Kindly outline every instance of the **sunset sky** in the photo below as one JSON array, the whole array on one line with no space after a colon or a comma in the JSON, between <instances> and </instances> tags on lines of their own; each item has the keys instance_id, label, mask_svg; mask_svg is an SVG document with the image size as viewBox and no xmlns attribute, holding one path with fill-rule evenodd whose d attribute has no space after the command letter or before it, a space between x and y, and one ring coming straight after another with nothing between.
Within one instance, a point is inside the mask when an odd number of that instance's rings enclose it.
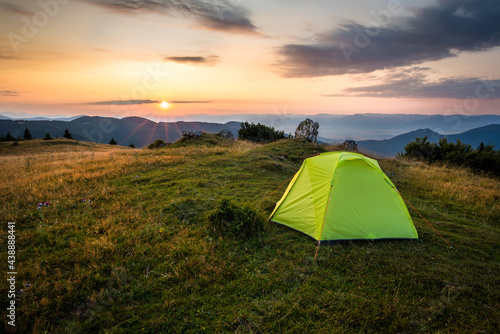
<instances>
[{"instance_id":1,"label":"sunset sky","mask_svg":"<svg viewBox=\"0 0 500 334\"><path fill-rule=\"evenodd\" d=\"M169 117L198 114L257 113L343 114L364 113L482 114L500 114L500 0L443 1L369 0L334 1L330 0L74 0L0 0L0 112L27 113L44 115L163 116Z\"/></svg>"}]
</instances>

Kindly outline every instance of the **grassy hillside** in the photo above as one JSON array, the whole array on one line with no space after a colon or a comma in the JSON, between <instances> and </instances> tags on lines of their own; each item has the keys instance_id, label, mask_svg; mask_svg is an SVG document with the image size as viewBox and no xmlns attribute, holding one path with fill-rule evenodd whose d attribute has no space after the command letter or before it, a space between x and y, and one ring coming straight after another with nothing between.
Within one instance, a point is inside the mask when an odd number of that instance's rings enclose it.
<instances>
[{"instance_id":1,"label":"grassy hillside","mask_svg":"<svg viewBox=\"0 0 500 334\"><path fill-rule=\"evenodd\" d=\"M223 197L251 205L264 216L268 216L286 187L265 199L268 195L297 171L304 158L325 149L308 143L286 140L262 146L246 142L230 142L208 135L193 142L183 141L158 150L132 149L67 141L22 141L17 147L0 145L1 237L1 262L6 263L7 221L16 221L17 260L17 288L25 290L17 298L17 329L19 333L158 333L162 332L191 333L305 333L492 333L500 330L499 259L500 184L498 180L480 177L467 171L400 160L381 160L381 166L408 200L430 221L454 247L449 248L418 215L411 211L420 241L365 242L321 247L315 262L316 241L302 234L275 223L266 223L263 232L250 239L236 239L212 233L207 222L207 215ZM7 298L0 298L0 305L6 328ZM7 296L7 286L0 285L0 295ZM50 202L49 206L37 209L38 202Z\"/></svg>"}]
</instances>

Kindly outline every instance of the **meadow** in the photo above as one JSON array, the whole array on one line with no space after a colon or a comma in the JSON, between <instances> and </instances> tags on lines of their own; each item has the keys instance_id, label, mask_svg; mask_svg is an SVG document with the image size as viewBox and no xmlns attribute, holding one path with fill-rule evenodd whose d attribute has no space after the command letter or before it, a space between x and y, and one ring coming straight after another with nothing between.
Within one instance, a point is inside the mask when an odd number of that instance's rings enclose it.
<instances>
[{"instance_id":1,"label":"meadow","mask_svg":"<svg viewBox=\"0 0 500 334\"><path fill-rule=\"evenodd\" d=\"M315 261L316 242L303 234L274 223L266 222L261 232L249 239L214 233L206 218L224 197L239 205L247 205L266 218L287 187L271 193L299 170L304 157L336 148L287 139L264 145L241 141L230 141L210 134L199 138L179 141L160 149L137 149L59 139L23 141L16 146L0 142L1 245L2 278L5 283L7 256L7 222L15 222L17 285L16 328L7 325L7 284L0 285L0 303L4 325L9 332L26 333L489 333L500 332L500 253L499 249L500 197L500 180L459 168L401 159L381 159L380 164L404 196L440 233L454 248L449 247L417 213L409 208L419 235L419 241L371 241L321 246Z\"/></svg>"}]
</instances>

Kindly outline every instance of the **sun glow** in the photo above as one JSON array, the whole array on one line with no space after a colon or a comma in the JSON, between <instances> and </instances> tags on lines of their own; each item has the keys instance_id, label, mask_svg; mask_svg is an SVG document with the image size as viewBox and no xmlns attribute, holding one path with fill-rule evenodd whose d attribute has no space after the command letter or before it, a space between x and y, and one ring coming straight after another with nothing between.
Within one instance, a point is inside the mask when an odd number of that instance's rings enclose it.
<instances>
[{"instance_id":1,"label":"sun glow","mask_svg":"<svg viewBox=\"0 0 500 334\"><path fill-rule=\"evenodd\" d=\"M160 103L160 108L164 109L168 109L170 106L170 104L168 102L164 101Z\"/></svg>"}]
</instances>

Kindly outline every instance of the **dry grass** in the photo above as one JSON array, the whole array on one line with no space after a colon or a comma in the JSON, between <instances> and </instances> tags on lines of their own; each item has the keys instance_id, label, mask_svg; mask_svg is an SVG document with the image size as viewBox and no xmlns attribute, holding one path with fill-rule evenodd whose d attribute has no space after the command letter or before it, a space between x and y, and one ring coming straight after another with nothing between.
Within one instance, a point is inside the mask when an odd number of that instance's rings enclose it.
<instances>
[{"instance_id":1,"label":"dry grass","mask_svg":"<svg viewBox=\"0 0 500 334\"><path fill-rule=\"evenodd\" d=\"M438 164L430 166L422 162L402 160L385 160L380 164L387 173L395 173L394 179L401 182L402 190L411 190L411 194L418 195L445 205L446 210L461 212L479 224L492 224L497 226L500 222L500 180L493 178L476 174L467 169Z\"/></svg>"}]
</instances>

